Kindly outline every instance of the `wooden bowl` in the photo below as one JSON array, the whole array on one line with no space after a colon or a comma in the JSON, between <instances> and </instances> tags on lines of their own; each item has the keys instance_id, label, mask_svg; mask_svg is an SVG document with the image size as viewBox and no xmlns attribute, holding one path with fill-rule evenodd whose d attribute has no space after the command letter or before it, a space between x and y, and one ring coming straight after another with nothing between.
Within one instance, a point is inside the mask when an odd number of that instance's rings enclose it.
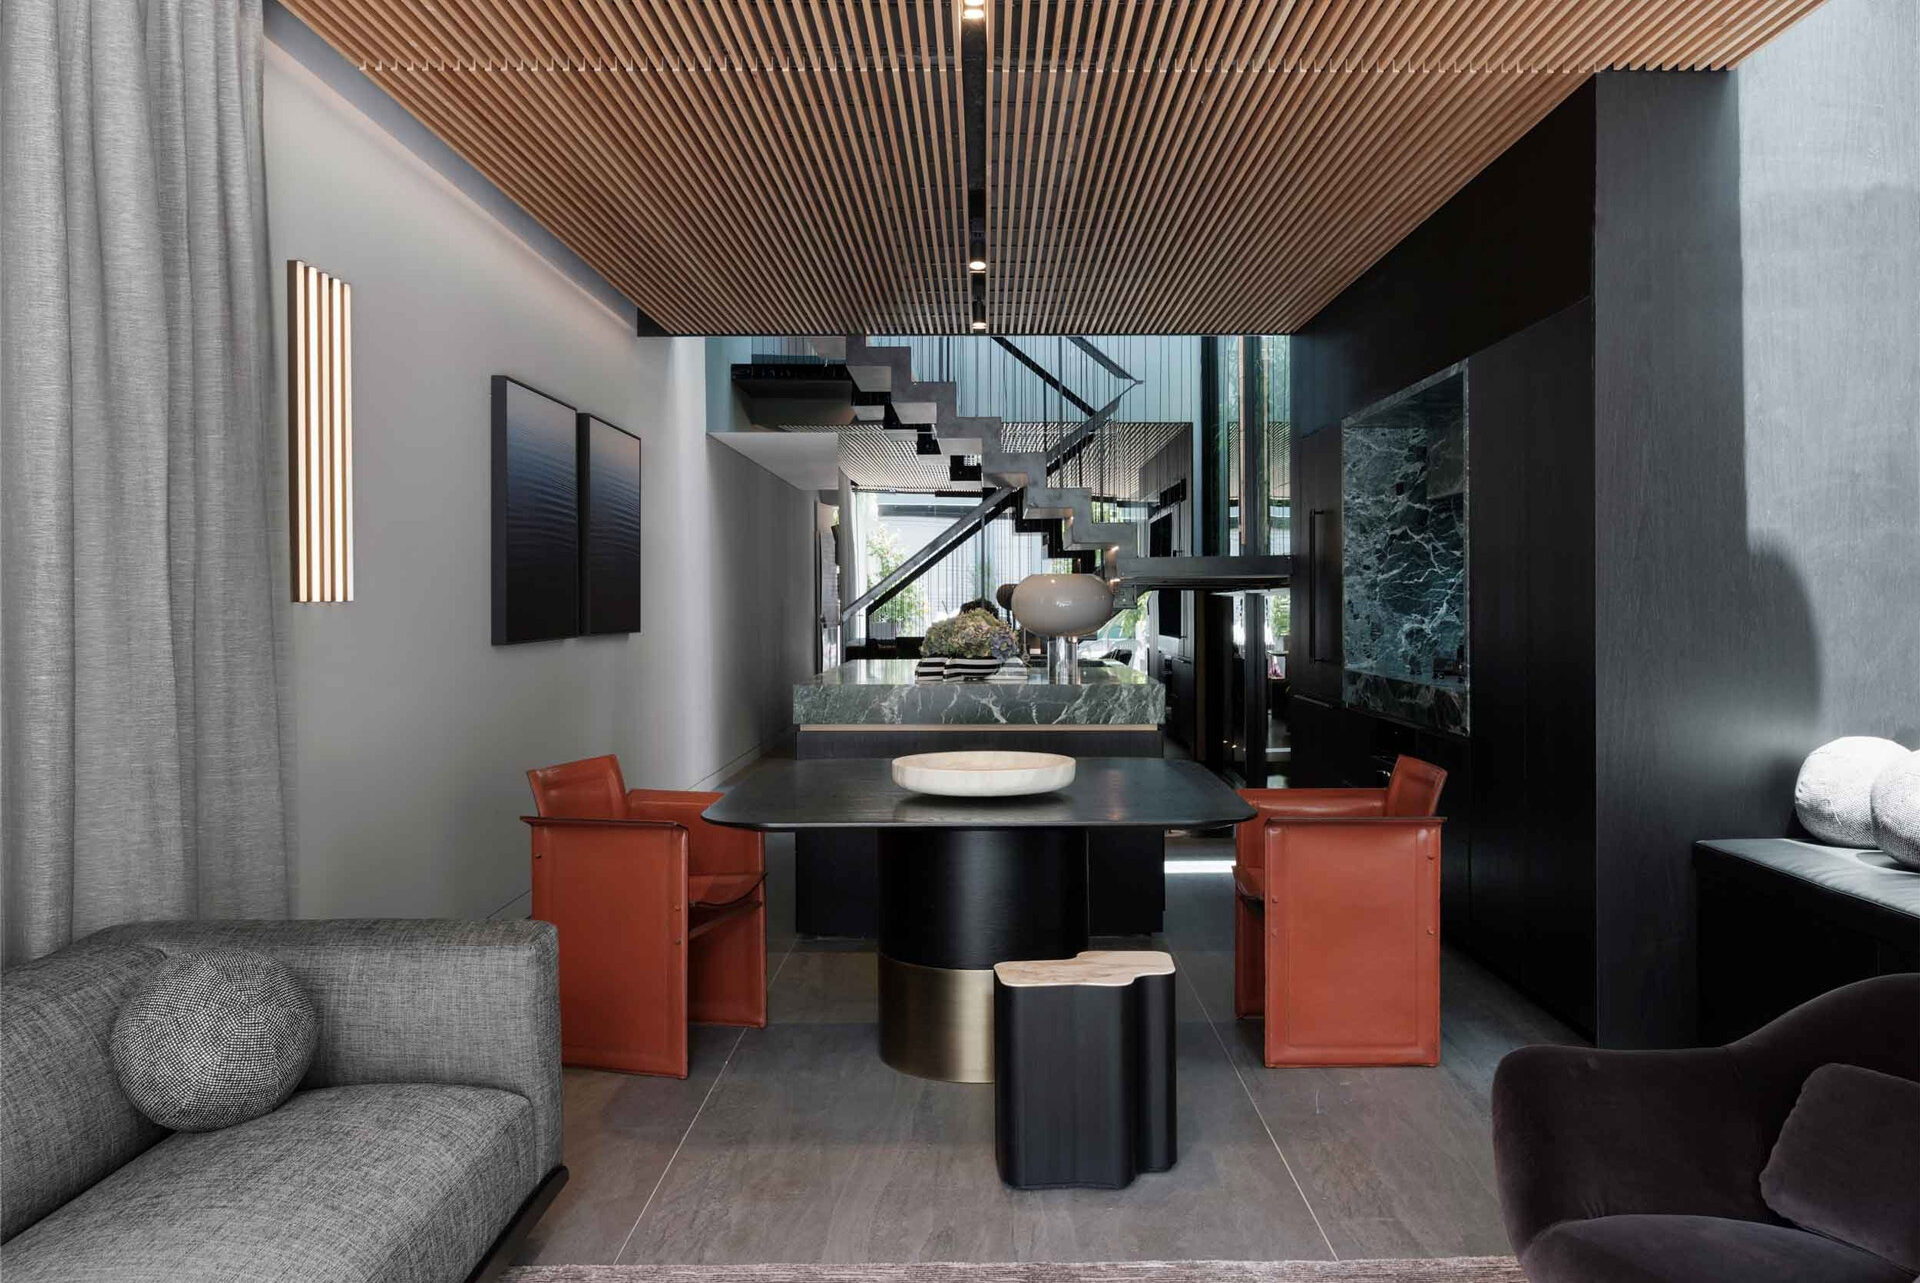
<instances>
[{"instance_id":1,"label":"wooden bowl","mask_svg":"<svg viewBox=\"0 0 1920 1283\"><path fill-rule=\"evenodd\" d=\"M1075 759L1051 753L981 750L942 752L905 756L892 760L892 778L899 786L918 793L955 797L1003 797L1044 793L1067 787L1075 778Z\"/></svg>"}]
</instances>

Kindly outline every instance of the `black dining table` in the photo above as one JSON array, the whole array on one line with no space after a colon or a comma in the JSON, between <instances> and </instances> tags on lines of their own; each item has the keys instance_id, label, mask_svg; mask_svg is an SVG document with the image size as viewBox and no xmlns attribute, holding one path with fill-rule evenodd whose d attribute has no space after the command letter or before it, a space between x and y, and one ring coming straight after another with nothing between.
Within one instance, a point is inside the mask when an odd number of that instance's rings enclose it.
<instances>
[{"instance_id":1,"label":"black dining table","mask_svg":"<svg viewBox=\"0 0 1920 1283\"><path fill-rule=\"evenodd\" d=\"M1254 809L1219 778L1192 762L1142 758L1078 758L1074 781L1055 792L1008 798L960 798L917 794L893 782L890 759L765 760L703 813L714 824L781 833L844 828L874 830L879 852L880 1051L885 1062L904 1072L953 1081L988 1082L993 1080L993 965L1003 961L1070 957L1087 948L1088 851L1104 830L1200 828L1236 823L1254 816Z\"/></svg>"}]
</instances>

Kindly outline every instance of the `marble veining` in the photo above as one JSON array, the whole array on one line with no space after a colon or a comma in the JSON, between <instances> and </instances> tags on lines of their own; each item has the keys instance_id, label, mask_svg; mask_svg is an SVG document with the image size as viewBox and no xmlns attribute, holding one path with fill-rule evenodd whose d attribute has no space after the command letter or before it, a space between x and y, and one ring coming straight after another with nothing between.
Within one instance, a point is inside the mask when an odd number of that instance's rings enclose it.
<instances>
[{"instance_id":1,"label":"marble veining","mask_svg":"<svg viewBox=\"0 0 1920 1283\"><path fill-rule=\"evenodd\" d=\"M1418 725L1456 734L1465 734L1469 732L1468 691L1464 684L1441 685L1411 682L1388 676L1347 669L1343 675L1343 700L1347 705L1365 709Z\"/></svg>"},{"instance_id":2,"label":"marble veining","mask_svg":"<svg viewBox=\"0 0 1920 1283\"><path fill-rule=\"evenodd\" d=\"M1468 731L1467 466L1464 367L1456 366L1353 416L1342 425L1345 703L1445 730Z\"/></svg>"},{"instance_id":3,"label":"marble veining","mask_svg":"<svg viewBox=\"0 0 1920 1283\"><path fill-rule=\"evenodd\" d=\"M793 718L796 725L936 725L993 724L1016 725L1155 725L1165 721L1165 687L1134 669L1115 666L1084 666L1082 685L1050 684L1039 670L1023 682L914 682L912 660L859 660L794 686Z\"/></svg>"}]
</instances>

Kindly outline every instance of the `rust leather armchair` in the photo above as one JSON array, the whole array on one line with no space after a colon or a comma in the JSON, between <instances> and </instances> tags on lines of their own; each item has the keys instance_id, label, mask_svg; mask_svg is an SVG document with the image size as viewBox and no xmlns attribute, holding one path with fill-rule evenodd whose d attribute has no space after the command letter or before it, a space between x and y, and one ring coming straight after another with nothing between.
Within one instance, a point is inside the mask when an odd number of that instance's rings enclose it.
<instances>
[{"instance_id":1,"label":"rust leather armchair","mask_svg":"<svg viewBox=\"0 0 1920 1283\"><path fill-rule=\"evenodd\" d=\"M532 829L533 918L553 923L558 930L562 1057L565 1064L685 1077L688 1071L688 1021L760 1027L766 1024L766 918L763 841L758 833L711 826L700 815L720 794L626 789L616 757L603 756L527 772L539 814L522 818Z\"/></svg>"},{"instance_id":2,"label":"rust leather armchair","mask_svg":"<svg viewBox=\"0 0 1920 1283\"><path fill-rule=\"evenodd\" d=\"M1259 813L1236 829L1235 1010L1239 1018L1265 1018L1263 1061L1270 1067L1308 1065L1435 1065L1439 1056L1439 866L1441 819L1434 813L1447 772L1424 761L1401 756L1385 789L1249 789L1240 793Z\"/></svg>"}]
</instances>

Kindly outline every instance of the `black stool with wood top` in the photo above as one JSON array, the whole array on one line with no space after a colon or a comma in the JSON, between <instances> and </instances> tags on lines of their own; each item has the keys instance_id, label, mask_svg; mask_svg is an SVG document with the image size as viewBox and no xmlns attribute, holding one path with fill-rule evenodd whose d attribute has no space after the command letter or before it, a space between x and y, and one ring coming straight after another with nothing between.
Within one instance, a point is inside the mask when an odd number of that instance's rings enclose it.
<instances>
[{"instance_id":1,"label":"black stool with wood top","mask_svg":"<svg viewBox=\"0 0 1920 1283\"><path fill-rule=\"evenodd\" d=\"M1072 958L1003 962L994 967L996 1142L999 1171L1007 1185L1028 1189L1074 1186L1117 1188L1130 1184L1140 1171L1168 1171L1176 1161L1174 965L1168 953L1148 951L1085 951Z\"/></svg>"}]
</instances>

